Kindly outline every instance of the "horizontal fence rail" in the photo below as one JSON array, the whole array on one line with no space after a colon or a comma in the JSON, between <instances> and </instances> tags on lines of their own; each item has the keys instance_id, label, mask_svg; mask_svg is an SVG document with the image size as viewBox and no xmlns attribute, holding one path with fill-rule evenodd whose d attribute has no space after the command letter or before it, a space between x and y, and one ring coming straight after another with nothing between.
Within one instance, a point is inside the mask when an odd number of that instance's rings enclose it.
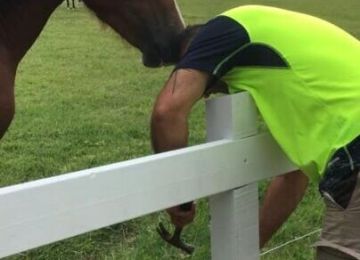
<instances>
[{"instance_id":1,"label":"horizontal fence rail","mask_svg":"<svg viewBox=\"0 0 360 260\"><path fill-rule=\"evenodd\" d=\"M237 139L225 139L178 150L80 171L3 188L0 189L0 258L97 229L132 219L189 201L210 196L232 190L251 183L289 171L294 169L272 138L269 134L264 134Z\"/></svg>"}]
</instances>

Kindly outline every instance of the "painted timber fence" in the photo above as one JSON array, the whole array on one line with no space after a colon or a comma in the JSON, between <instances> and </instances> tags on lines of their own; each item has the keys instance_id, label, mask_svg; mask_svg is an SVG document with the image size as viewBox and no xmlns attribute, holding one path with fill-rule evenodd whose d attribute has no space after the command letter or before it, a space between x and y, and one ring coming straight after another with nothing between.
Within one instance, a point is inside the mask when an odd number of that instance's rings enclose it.
<instances>
[{"instance_id":1,"label":"painted timber fence","mask_svg":"<svg viewBox=\"0 0 360 260\"><path fill-rule=\"evenodd\" d=\"M12 186L0 188L0 257L4 257L97 229L149 214L169 207L200 198L209 197L211 216L211 247L212 259L237 259L252 260L259 259L258 231L258 200L257 181L296 169L289 162L269 134L258 134L257 112L248 93L215 98L207 102L207 129L208 143L187 148L66 174Z\"/></svg>"}]
</instances>

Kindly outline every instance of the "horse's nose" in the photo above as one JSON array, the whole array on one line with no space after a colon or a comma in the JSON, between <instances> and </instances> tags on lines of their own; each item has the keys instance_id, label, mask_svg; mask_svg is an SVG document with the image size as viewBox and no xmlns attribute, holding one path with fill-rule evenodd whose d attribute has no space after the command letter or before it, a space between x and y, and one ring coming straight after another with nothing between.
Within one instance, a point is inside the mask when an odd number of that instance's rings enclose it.
<instances>
[{"instance_id":1,"label":"horse's nose","mask_svg":"<svg viewBox=\"0 0 360 260\"><path fill-rule=\"evenodd\" d=\"M166 39L158 38L151 44L142 49L143 55L143 64L148 67L158 67L164 65L174 64L179 61L180 53L181 38L177 35L170 34L172 36Z\"/></svg>"},{"instance_id":2,"label":"horse's nose","mask_svg":"<svg viewBox=\"0 0 360 260\"><path fill-rule=\"evenodd\" d=\"M142 58L143 65L147 67L153 68L160 67L162 65L162 61L159 55L154 53L143 53Z\"/></svg>"},{"instance_id":3,"label":"horse's nose","mask_svg":"<svg viewBox=\"0 0 360 260\"><path fill-rule=\"evenodd\" d=\"M179 61L181 40L178 36L174 36L169 39L168 40L161 43L158 43L158 46L159 54L161 58L163 64L174 64Z\"/></svg>"},{"instance_id":4,"label":"horse's nose","mask_svg":"<svg viewBox=\"0 0 360 260\"><path fill-rule=\"evenodd\" d=\"M168 46L160 45L155 46L149 51L143 52L142 59L144 66L149 67L159 67L165 64L173 64L176 62L174 57L172 57L172 51Z\"/></svg>"}]
</instances>

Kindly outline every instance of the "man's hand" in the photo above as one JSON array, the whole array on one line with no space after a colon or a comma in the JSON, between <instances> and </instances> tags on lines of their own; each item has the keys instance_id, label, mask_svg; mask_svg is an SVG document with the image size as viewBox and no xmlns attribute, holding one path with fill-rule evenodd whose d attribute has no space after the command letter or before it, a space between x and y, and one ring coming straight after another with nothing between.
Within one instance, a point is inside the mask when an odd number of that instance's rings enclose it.
<instances>
[{"instance_id":1,"label":"man's hand","mask_svg":"<svg viewBox=\"0 0 360 260\"><path fill-rule=\"evenodd\" d=\"M167 209L167 213L168 213L171 219L171 222L177 227L183 228L185 226L193 222L194 219L196 214L196 207L195 203L192 203L191 206L190 210L185 211L181 206L178 206Z\"/></svg>"}]
</instances>

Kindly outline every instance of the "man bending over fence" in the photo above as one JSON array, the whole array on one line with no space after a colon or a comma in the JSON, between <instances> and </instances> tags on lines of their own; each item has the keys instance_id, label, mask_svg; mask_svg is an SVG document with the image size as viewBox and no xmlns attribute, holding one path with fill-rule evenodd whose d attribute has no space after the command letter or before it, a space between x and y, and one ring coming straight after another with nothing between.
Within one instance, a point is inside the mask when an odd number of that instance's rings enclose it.
<instances>
[{"instance_id":1,"label":"man bending over fence","mask_svg":"<svg viewBox=\"0 0 360 260\"><path fill-rule=\"evenodd\" d=\"M307 15L275 8L259 6L244 6L230 10L211 20L203 26L195 26L189 29L194 35L193 39L184 41L182 57L158 97L152 114L152 139L154 150L160 152L185 147L188 140L188 131L187 120L193 106L201 97L217 92L234 93L246 90L251 94L271 133L286 154L301 170L275 178L269 186L260 214L260 240L261 248L266 243L296 207L303 196L308 184L308 176L319 183L319 189L327 206L320 240L317 244L317 259L360 259L360 86L360 42L341 29L323 20ZM183 226L191 222L194 216L194 209L184 213L179 206L168 210L174 224L178 226Z\"/></svg>"}]
</instances>

